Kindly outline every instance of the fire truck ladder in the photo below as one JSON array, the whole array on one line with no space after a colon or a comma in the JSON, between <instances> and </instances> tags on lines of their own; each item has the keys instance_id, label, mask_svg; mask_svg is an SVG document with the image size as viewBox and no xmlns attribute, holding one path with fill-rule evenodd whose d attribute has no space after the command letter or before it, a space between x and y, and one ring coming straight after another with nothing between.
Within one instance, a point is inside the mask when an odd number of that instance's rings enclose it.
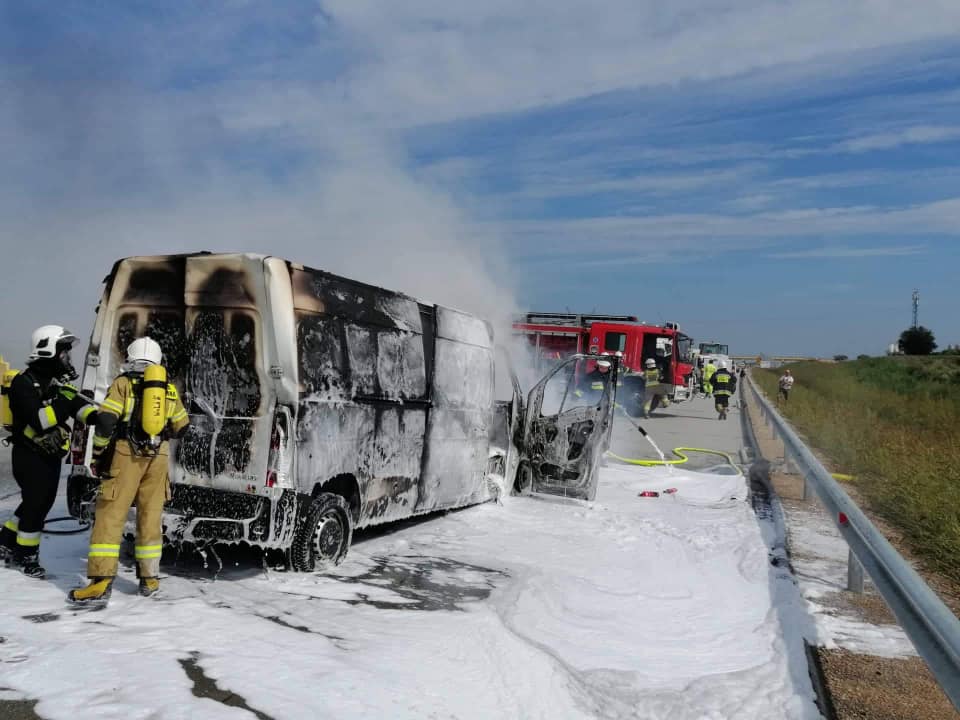
<instances>
[{"instance_id":1,"label":"fire truck ladder","mask_svg":"<svg viewBox=\"0 0 960 720\"><path fill-rule=\"evenodd\" d=\"M592 322L638 322L637 316L554 313L526 313L520 321L530 324L547 325L574 325L585 327Z\"/></svg>"}]
</instances>

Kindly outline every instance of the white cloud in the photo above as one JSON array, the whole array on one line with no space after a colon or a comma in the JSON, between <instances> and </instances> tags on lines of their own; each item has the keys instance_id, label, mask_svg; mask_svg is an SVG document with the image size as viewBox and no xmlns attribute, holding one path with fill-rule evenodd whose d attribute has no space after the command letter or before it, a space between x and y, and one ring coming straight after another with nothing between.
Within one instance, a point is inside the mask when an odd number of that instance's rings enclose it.
<instances>
[{"instance_id":1,"label":"white cloud","mask_svg":"<svg viewBox=\"0 0 960 720\"><path fill-rule=\"evenodd\" d=\"M878 133L850 139L833 146L830 150L854 153L859 153L896 148L905 145L941 143L960 140L960 126L916 126L893 132Z\"/></svg>"},{"instance_id":2,"label":"white cloud","mask_svg":"<svg viewBox=\"0 0 960 720\"><path fill-rule=\"evenodd\" d=\"M904 246L853 247L849 246L828 246L795 251L781 252L769 254L768 257L778 259L836 259L878 257L894 257L916 255L925 252L925 245L909 245Z\"/></svg>"},{"instance_id":3,"label":"white cloud","mask_svg":"<svg viewBox=\"0 0 960 720\"><path fill-rule=\"evenodd\" d=\"M768 193L753 193L748 195L743 195L736 198L729 203L730 207L739 211L756 211L770 206L776 201L776 197Z\"/></svg>"},{"instance_id":4,"label":"white cloud","mask_svg":"<svg viewBox=\"0 0 960 720\"><path fill-rule=\"evenodd\" d=\"M487 113L523 110L611 91L696 80L710 80L789 63L803 63L839 54L955 35L960 29L960 3L949 0L904 3L899 0L745 0L738 2L691 0L607 0L600 11L592 0L491 0L481 3L458 3L445 0L322 0L324 12L363 58L349 69L336 91L363 111L391 123L410 124L441 121ZM820 72L842 72L843 63L834 63L832 69Z\"/></svg>"},{"instance_id":5,"label":"white cloud","mask_svg":"<svg viewBox=\"0 0 960 720\"><path fill-rule=\"evenodd\" d=\"M770 183L771 187L792 191L799 190L813 190L834 189L869 186L902 180L905 173L898 173L890 171L864 171L860 172L841 172L783 178Z\"/></svg>"},{"instance_id":6,"label":"white cloud","mask_svg":"<svg viewBox=\"0 0 960 720\"><path fill-rule=\"evenodd\" d=\"M585 166L581 172L571 172L570 168L561 169L547 164L536 174L520 177L526 185L522 190L511 195L511 199L540 199L564 197L582 197L606 193L632 193L653 196L677 194L709 188L729 187L733 183L741 183L764 168L760 165L742 165L720 170L704 170L676 173L658 173L654 172L618 177L598 173L595 166L592 172Z\"/></svg>"},{"instance_id":7,"label":"white cloud","mask_svg":"<svg viewBox=\"0 0 960 720\"><path fill-rule=\"evenodd\" d=\"M504 228L515 239L514 254L529 259L551 258L556 262L562 262L562 256L591 254L599 259L619 258L635 262L694 257L731 249L769 249L789 238L925 235L930 234L954 234L960 223L960 198L901 208L851 207L819 208L756 213L749 215L724 215L715 213L679 214L639 217L618 217L612 216L570 220L517 221Z\"/></svg>"}]
</instances>

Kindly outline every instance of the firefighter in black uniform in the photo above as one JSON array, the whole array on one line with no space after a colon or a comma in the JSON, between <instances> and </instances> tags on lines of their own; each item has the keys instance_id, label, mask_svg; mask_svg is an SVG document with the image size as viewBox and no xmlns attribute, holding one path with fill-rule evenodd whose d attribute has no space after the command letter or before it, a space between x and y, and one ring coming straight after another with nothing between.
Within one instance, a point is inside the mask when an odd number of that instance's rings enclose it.
<instances>
[{"instance_id":1,"label":"firefighter in black uniform","mask_svg":"<svg viewBox=\"0 0 960 720\"><path fill-rule=\"evenodd\" d=\"M728 369L725 361L720 361L718 368L714 374L712 380L715 402L715 408L718 413L718 419L723 420L727 419L727 415L730 398L736 390L737 378L735 373Z\"/></svg>"},{"instance_id":2,"label":"firefighter in black uniform","mask_svg":"<svg viewBox=\"0 0 960 720\"><path fill-rule=\"evenodd\" d=\"M48 325L37 329L32 335L32 349L26 370L14 376L8 388L9 407L13 420L7 428L13 433L9 440L13 445L11 456L13 476L21 491L21 503L0 531L0 553L8 564L12 563L29 577L44 578L45 570L39 563L39 546L44 523L57 495L62 460L69 448L70 427L68 423L71 418L88 424L96 419L96 407L68 383L77 376L70 361L71 348L77 338L60 326Z\"/></svg>"},{"instance_id":3,"label":"firefighter in black uniform","mask_svg":"<svg viewBox=\"0 0 960 720\"><path fill-rule=\"evenodd\" d=\"M612 365L611 361L606 359L600 359L595 362L595 368L590 372L583 376L574 394L578 398L586 398L587 401L591 402L599 400L602 395L611 376L610 372Z\"/></svg>"}]
</instances>

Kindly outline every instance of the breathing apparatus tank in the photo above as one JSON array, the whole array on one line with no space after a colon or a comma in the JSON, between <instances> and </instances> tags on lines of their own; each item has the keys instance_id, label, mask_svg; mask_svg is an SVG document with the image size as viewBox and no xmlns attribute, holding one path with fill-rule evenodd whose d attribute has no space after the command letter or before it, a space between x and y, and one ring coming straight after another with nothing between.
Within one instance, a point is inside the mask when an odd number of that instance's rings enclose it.
<instances>
[{"instance_id":1,"label":"breathing apparatus tank","mask_svg":"<svg viewBox=\"0 0 960 720\"><path fill-rule=\"evenodd\" d=\"M166 424L166 397L167 385L165 368L160 365L150 365L144 370L140 425L153 444L159 444L161 434Z\"/></svg>"},{"instance_id":2,"label":"breathing apparatus tank","mask_svg":"<svg viewBox=\"0 0 960 720\"><path fill-rule=\"evenodd\" d=\"M13 428L13 417L10 405L9 392L12 381L19 371L11 369L3 372L2 379L2 383L0 383L0 424L6 430L12 432Z\"/></svg>"}]
</instances>

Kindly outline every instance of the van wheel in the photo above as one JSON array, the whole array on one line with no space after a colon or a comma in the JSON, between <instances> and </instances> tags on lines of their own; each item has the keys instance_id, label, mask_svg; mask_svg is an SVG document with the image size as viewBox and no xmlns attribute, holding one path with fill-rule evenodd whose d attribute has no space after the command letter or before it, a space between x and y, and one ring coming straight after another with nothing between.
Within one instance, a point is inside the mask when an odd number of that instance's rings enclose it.
<instances>
[{"instance_id":1,"label":"van wheel","mask_svg":"<svg viewBox=\"0 0 960 720\"><path fill-rule=\"evenodd\" d=\"M321 493L310 502L302 516L291 547L291 557L293 568L298 571L309 572L320 571L339 564L346 555L352 539L352 521L346 500L341 496L329 493Z\"/></svg>"},{"instance_id":2,"label":"van wheel","mask_svg":"<svg viewBox=\"0 0 960 720\"><path fill-rule=\"evenodd\" d=\"M533 487L533 472L530 463L526 461L522 461L518 466L515 477L514 490L515 494L520 495L531 495Z\"/></svg>"}]
</instances>

